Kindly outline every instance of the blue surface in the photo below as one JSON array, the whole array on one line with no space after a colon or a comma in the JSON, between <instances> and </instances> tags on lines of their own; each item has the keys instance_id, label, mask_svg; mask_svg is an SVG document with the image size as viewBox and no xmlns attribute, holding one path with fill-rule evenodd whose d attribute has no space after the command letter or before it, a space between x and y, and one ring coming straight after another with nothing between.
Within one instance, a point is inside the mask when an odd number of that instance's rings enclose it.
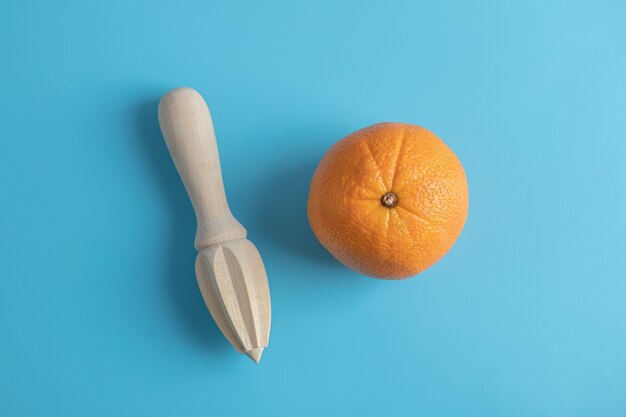
<instances>
[{"instance_id":1,"label":"blue surface","mask_svg":"<svg viewBox=\"0 0 626 417\"><path fill-rule=\"evenodd\" d=\"M0 113L1 117L0 190L0 416L8 416L498 416L626 416L626 139L626 3L621 1L437 2L388 2L374 6L359 1L275 2L141 1L59 2L3 0L0 4ZM421 276L398 283L363 278L339 264L317 243L308 226L305 210L309 178L329 145L350 132L378 121L408 121L431 128L453 148L466 167L470 188L470 216L462 236L448 256ZM274 313L270 345L259 366L236 354L221 336L203 304L193 276L195 216L162 140L156 118L157 101L168 89L191 85L204 95L213 111L230 205L261 252L269 273Z\"/></svg>"}]
</instances>

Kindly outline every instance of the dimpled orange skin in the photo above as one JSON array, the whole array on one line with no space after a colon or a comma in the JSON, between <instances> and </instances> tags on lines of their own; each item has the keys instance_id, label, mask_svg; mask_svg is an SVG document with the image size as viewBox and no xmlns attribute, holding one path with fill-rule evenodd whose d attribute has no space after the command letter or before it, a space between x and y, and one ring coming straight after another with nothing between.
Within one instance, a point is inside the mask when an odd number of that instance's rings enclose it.
<instances>
[{"instance_id":1,"label":"dimpled orange skin","mask_svg":"<svg viewBox=\"0 0 626 417\"><path fill-rule=\"evenodd\" d=\"M465 172L458 158L446 144L425 128L405 123L379 123L353 133L333 145L322 159L312 179L308 203L309 222L317 238L332 255L353 270L372 277L387 279L404 279L422 272L440 260L452 247L464 227L468 210L468 190ZM380 199L390 191L397 196L397 204L390 209Z\"/></svg>"}]
</instances>

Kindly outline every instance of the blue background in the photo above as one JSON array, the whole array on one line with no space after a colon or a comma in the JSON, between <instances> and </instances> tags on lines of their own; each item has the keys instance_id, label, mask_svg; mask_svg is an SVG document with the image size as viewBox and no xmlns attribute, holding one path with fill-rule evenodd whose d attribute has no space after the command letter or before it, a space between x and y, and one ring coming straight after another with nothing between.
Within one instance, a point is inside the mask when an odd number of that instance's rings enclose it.
<instances>
[{"instance_id":1,"label":"blue background","mask_svg":"<svg viewBox=\"0 0 626 417\"><path fill-rule=\"evenodd\" d=\"M626 416L626 4L622 1L445 1L441 2L281 1L110 1L104 2L3 0L0 4L0 109L2 133L0 160L0 416L419 416ZM448 257L418 277L400 282L375 281L352 272L333 259L317 242L309 228L305 211L308 185L315 166L331 144L352 131L379 121L405 121L429 127L448 143L464 163L470 184L470 213L465 230ZM157 100L169 89L183 85L198 88L212 108L230 205L263 255L269 275L274 312L271 340L259 366L236 354L219 333L204 305L193 276L195 216L160 135L156 115Z\"/></svg>"}]
</instances>

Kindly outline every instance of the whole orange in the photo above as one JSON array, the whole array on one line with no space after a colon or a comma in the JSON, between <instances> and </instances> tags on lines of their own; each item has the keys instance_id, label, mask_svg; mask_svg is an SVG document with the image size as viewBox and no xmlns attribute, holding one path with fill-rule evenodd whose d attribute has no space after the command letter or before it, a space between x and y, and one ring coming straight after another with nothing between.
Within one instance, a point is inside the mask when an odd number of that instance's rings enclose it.
<instances>
[{"instance_id":1,"label":"whole orange","mask_svg":"<svg viewBox=\"0 0 626 417\"><path fill-rule=\"evenodd\" d=\"M422 127L401 123L379 123L353 133L333 145L322 159L312 179L308 203L308 215L310 224L319 241L337 259L354 270L369 276L387 279L403 279L417 274L433 265L450 250L464 227L468 210L468 190L466 177L462 164L449 147L433 133Z\"/></svg>"}]
</instances>

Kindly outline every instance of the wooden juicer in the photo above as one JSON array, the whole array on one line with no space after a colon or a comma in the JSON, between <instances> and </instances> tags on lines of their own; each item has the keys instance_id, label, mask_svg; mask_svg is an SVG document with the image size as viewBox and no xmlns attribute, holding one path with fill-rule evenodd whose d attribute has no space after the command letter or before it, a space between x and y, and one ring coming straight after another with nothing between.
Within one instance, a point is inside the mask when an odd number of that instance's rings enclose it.
<instances>
[{"instance_id":1,"label":"wooden juicer","mask_svg":"<svg viewBox=\"0 0 626 417\"><path fill-rule=\"evenodd\" d=\"M170 153L191 200L197 219L197 231L194 245L198 253L195 267L197 280L206 305L222 333L236 349L258 363L268 342L271 320L270 294L265 268L259 253L254 245L246 239L247 231L232 215L225 196L217 145L209 109L199 93L189 88L178 88L167 93L160 101L158 112L159 123Z\"/></svg>"}]
</instances>

